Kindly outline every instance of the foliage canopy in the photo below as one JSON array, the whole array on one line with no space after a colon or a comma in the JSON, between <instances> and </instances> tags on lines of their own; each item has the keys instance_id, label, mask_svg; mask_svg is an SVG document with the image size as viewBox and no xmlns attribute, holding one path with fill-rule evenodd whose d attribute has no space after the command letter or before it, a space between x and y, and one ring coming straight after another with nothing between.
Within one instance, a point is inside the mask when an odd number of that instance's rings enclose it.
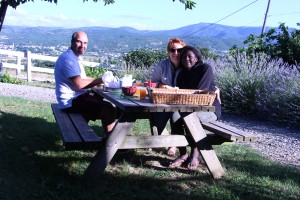
<instances>
[{"instance_id":1,"label":"foliage canopy","mask_svg":"<svg viewBox=\"0 0 300 200\"><path fill-rule=\"evenodd\" d=\"M280 24L278 29L271 29L266 33L261 34L263 35L257 36L252 34L243 42L248 46L243 48L239 49L235 45L229 50L232 55L244 52L246 52L250 59L253 53L264 53L270 56L271 59L275 59L280 58L285 62L291 65L296 65L300 63L300 30L296 29L292 31L289 31L287 25L286 27L284 23Z\"/></svg>"},{"instance_id":2,"label":"foliage canopy","mask_svg":"<svg viewBox=\"0 0 300 200\"><path fill-rule=\"evenodd\" d=\"M9 4L8 5L14 8L15 8L21 4L26 3L31 1L34 2L34 0L1 0L1 5L3 1L4 2ZM178 1L184 4L185 4L185 9L193 9L191 8L195 7L195 2L191 0L180 0ZM103 0L105 6L106 5L107 5L115 3L115 0ZM56 4L58 3L58 0L43 0L51 3L53 3L52 2ZM92 0L95 2L101 1L99 0ZM83 0L83 2L87 2L89 0ZM173 2L176 0L172 0Z\"/></svg>"}]
</instances>

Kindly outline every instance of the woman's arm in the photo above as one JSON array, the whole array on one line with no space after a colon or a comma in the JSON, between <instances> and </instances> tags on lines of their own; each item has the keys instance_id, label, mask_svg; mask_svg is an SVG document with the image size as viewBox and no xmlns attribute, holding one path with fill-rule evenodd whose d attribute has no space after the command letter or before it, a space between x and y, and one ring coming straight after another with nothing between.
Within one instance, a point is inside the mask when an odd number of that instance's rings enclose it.
<instances>
[{"instance_id":1,"label":"woman's arm","mask_svg":"<svg viewBox=\"0 0 300 200\"><path fill-rule=\"evenodd\" d=\"M214 83L214 78L213 71L211 66L207 64L203 64L205 65L199 66L201 69L201 78L197 86L198 90L199 89L205 90L203 89L211 90L212 83Z\"/></svg>"}]
</instances>

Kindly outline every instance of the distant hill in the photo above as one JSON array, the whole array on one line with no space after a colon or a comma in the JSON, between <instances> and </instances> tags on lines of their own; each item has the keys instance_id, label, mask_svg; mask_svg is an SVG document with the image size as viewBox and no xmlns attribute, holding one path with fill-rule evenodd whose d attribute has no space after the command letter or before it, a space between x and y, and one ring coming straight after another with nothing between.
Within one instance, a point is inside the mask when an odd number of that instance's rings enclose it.
<instances>
[{"instance_id":1,"label":"distant hill","mask_svg":"<svg viewBox=\"0 0 300 200\"><path fill-rule=\"evenodd\" d=\"M164 31L156 31L151 34L161 34L170 36L175 35L183 37L190 36L198 37L215 38L221 39L244 38L248 37L251 34L259 35L261 32L261 27L237 27L222 25L216 24L202 23L198 23L200 24L196 24L187 26L172 30ZM267 31L271 28L267 26L266 31Z\"/></svg>"},{"instance_id":2,"label":"distant hill","mask_svg":"<svg viewBox=\"0 0 300 200\"><path fill-rule=\"evenodd\" d=\"M157 31L143 30L139 30L129 27L112 28L108 27L82 27L69 29L57 27L30 27L8 26L3 26L2 30L0 33L0 42L3 44L13 44L17 47L29 45L46 46L69 46L71 34L75 31L82 30L88 34L89 40L89 51L106 52L126 52L130 50L142 48L165 48L168 39L176 36L181 38L191 45L205 47L218 51L222 51L227 50L234 45L241 46L246 37L247 37L251 34L259 35L262 27L237 27L214 24L200 23L171 30L163 30ZM268 26L266 30L270 29Z\"/></svg>"}]
</instances>

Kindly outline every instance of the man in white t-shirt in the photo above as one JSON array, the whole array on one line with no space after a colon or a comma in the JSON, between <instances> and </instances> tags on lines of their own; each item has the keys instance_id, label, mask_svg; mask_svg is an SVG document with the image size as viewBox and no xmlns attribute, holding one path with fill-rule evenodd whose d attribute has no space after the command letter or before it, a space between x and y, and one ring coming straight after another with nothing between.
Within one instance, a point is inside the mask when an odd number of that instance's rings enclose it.
<instances>
[{"instance_id":1,"label":"man in white t-shirt","mask_svg":"<svg viewBox=\"0 0 300 200\"><path fill-rule=\"evenodd\" d=\"M59 104L60 109L66 112L76 112L81 113L86 121L92 120L101 119L103 128L106 133L110 133L115 125L116 113L116 109L114 105L109 102L104 100L101 96L93 93L89 93L88 88L91 88L99 84L103 83L102 78L95 78L87 77L84 68L80 62L82 54L86 51L88 43L88 38L86 32L75 32L72 36L71 43L71 47L59 56L58 60L56 61L55 68L56 97Z\"/></svg>"}]
</instances>

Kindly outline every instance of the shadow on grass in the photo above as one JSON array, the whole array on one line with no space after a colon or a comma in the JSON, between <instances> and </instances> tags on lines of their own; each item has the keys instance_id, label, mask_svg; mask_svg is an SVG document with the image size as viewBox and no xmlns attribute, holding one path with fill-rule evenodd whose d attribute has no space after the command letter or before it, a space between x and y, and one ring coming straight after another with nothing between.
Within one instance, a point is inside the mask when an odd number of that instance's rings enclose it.
<instances>
[{"instance_id":1,"label":"shadow on grass","mask_svg":"<svg viewBox=\"0 0 300 200\"><path fill-rule=\"evenodd\" d=\"M221 155L223 164L229 169L233 168L239 171L244 171L248 173L252 176L265 177L273 179L286 180L290 180L300 183L300 170L295 167L291 167L269 160L258 154L249 147L238 145L224 145L221 147L217 147L217 152L218 150L222 151Z\"/></svg>"},{"instance_id":2,"label":"shadow on grass","mask_svg":"<svg viewBox=\"0 0 300 200\"><path fill-rule=\"evenodd\" d=\"M289 194L280 188L274 188L265 185L263 177L273 180L284 182L290 180L299 185L299 171L293 170L284 166L276 165L269 165L260 160L249 159L251 155L241 155L238 150L218 148L222 152L220 156L222 164L226 168L228 173L236 173L236 176L229 174L220 180L213 180L208 174L181 169L169 169L165 167L169 159L155 152L148 154L137 154L134 150L128 154L115 156L108 168L114 168L106 170L101 179L90 184L82 182L81 177L94 153L93 151L65 151L61 141L59 130L52 115L43 118L37 117L27 117L20 114L12 114L0 111L0 195L2 199L121 199L207 199L276 199L296 199L296 194ZM243 159L235 160L228 154L236 154L236 156L247 156ZM150 164L156 161L159 163L154 165Z\"/></svg>"}]
</instances>

